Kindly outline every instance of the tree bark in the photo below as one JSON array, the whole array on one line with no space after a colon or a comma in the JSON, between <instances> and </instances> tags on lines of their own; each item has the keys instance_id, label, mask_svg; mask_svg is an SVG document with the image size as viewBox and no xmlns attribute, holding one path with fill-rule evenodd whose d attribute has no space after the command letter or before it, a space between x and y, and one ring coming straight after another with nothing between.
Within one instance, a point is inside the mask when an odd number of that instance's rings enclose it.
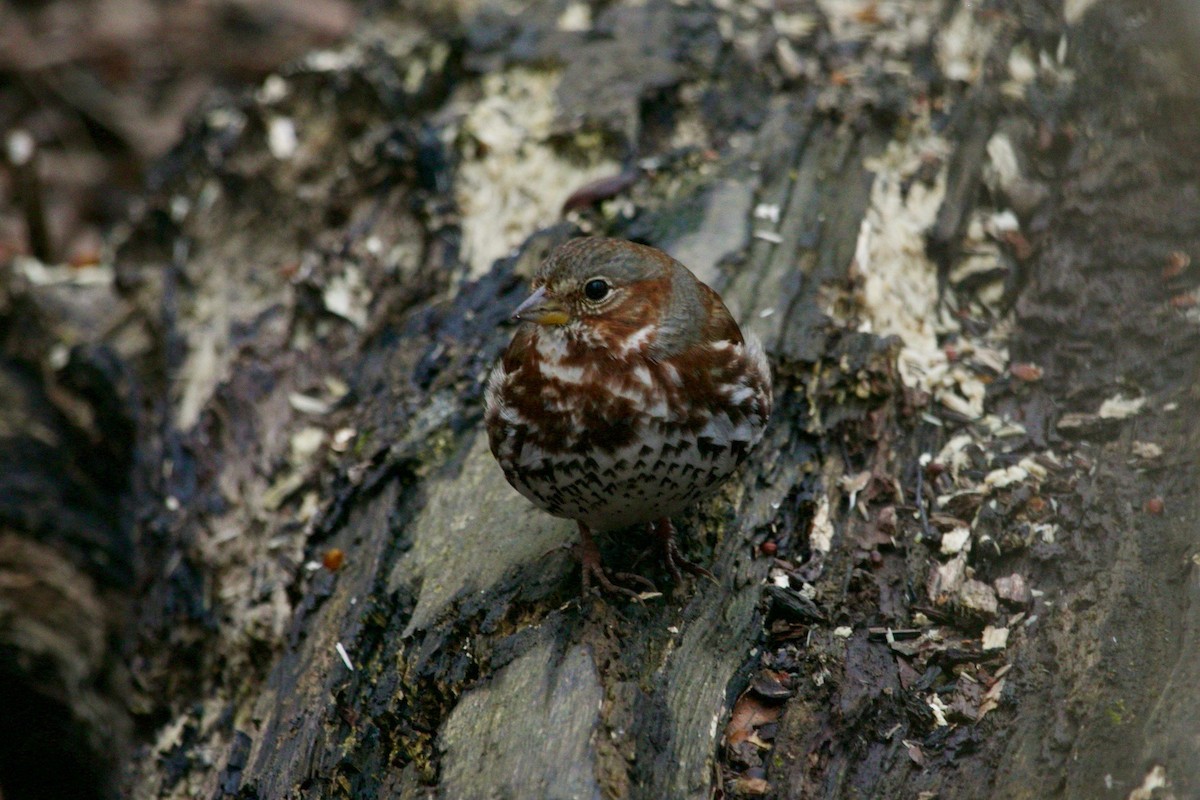
<instances>
[{"instance_id":1,"label":"tree bark","mask_svg":"<svg viewBox=\"0 0 1200 800\"><path fill-rule=\"evenodd\" d=\"M129 639L89 656L93 665L127 652L132 687L104 691L105 719L133 728L122 779L130 797L692 798L719 797L1147 797L1156 784L1182 798L1200 791L1197 548L1197 336L1197 69L1189 9L1123 3L800 2L784 8L647 0L639 4L533 3L519 14L465 3L452 14L430 4L379 17L341 49L312 56L243 99L216 101L161 170L161 185L118 247L104 337L138 387L136 411L109 415L84 449L94 455L128 438L133 454L103 491L135 511L112 531L135 531L139 577L105 599L103 613L129 616ZM601 541L607 562L645 573L669 593L637 603L580 597L572 524L538 513L506 484L481 431L483 381L512 332L503 325L541 255L578 229L651 242L688 264L768 346L778 409L756 456L722 493L678 522L687 554L717 576L670 589L627 537ZM54 299L65 286L49 282L8 291Z\"/></svg>"}]
</instances>

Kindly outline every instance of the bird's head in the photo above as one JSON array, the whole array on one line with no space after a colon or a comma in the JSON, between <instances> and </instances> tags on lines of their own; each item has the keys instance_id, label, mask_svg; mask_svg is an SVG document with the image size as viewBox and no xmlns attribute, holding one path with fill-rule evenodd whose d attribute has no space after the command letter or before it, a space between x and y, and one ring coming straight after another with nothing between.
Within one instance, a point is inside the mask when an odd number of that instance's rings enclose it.
<instances>
[{"instance_id":1,"label":"bird's head","mask_svg":"<svg viewBox=\"0 0 1200 800\"><path fill-rule=\"evenodd\" d=\"M537 270L532 283L534 291L513 313L514 319L538 325L546 335L562 336L587 345L628 352L631 341L657 358L686 345L689 337L694 339L705 322L706 310L698 280L685 268L660 250L623 240L603 238L585 238L569 241L552 252Z\"/></svg>"}]
</instances>

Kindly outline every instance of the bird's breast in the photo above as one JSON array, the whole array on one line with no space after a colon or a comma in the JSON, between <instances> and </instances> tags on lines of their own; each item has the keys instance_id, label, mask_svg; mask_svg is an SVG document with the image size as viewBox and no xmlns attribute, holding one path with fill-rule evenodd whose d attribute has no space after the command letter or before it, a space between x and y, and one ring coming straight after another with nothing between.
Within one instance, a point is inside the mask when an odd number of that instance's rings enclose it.
<instances>
[{"instance_id":1,"label":"bird's breast","mask_svg":"<svg viewBox=\"0 0 1200 800\"><path fill-rule=\"evenodd\" d=\"M579 520L599 529L616 527L679 512L716 488L739 464L762 433L767 407L758 371L751 368L740 343L720 343L681 360L657 361L645 358L574 358L568 349L546 346L526 348L524 359L511 370L496 375L490 384L488 424L494 450L511 483L534 503L553 514Z\"/></svg>"}]
</instances>

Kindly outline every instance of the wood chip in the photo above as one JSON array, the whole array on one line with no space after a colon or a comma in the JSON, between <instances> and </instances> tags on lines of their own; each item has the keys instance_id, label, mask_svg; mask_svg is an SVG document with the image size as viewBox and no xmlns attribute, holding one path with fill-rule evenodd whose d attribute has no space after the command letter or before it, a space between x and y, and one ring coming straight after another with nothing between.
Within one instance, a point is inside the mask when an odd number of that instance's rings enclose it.
<instances>
[{"instance_id":1,"label":"wood chip","mask_svg":"<svg viewBox=\"0 0 1200 800\"><path fill-rule=\"evenodd\" d=\"M996 628L989 625L984 628L982 636L982 647L984 651L993 650L1001 650L1006 648L1009 632L1009 628Z\"/></svg>"}]
</instances>

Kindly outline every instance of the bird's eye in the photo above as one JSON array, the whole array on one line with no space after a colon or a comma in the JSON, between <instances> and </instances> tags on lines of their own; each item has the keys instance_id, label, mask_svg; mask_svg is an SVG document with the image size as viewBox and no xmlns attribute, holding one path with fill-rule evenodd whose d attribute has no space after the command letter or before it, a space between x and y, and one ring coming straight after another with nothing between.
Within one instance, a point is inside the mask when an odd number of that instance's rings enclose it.
<instances>
[{"instance_id":1,"label":"bird's eye","mask_svg":"<svg viewBox=\"0 0 1200 800\"><path fill-rule=\"evenodd\" d=\"M587 282L584 287L584 293L587 299L594 302L602 300L610 292L610 287L607 281L601 278L595 278Z\"/></svg>"}]
</instances>

